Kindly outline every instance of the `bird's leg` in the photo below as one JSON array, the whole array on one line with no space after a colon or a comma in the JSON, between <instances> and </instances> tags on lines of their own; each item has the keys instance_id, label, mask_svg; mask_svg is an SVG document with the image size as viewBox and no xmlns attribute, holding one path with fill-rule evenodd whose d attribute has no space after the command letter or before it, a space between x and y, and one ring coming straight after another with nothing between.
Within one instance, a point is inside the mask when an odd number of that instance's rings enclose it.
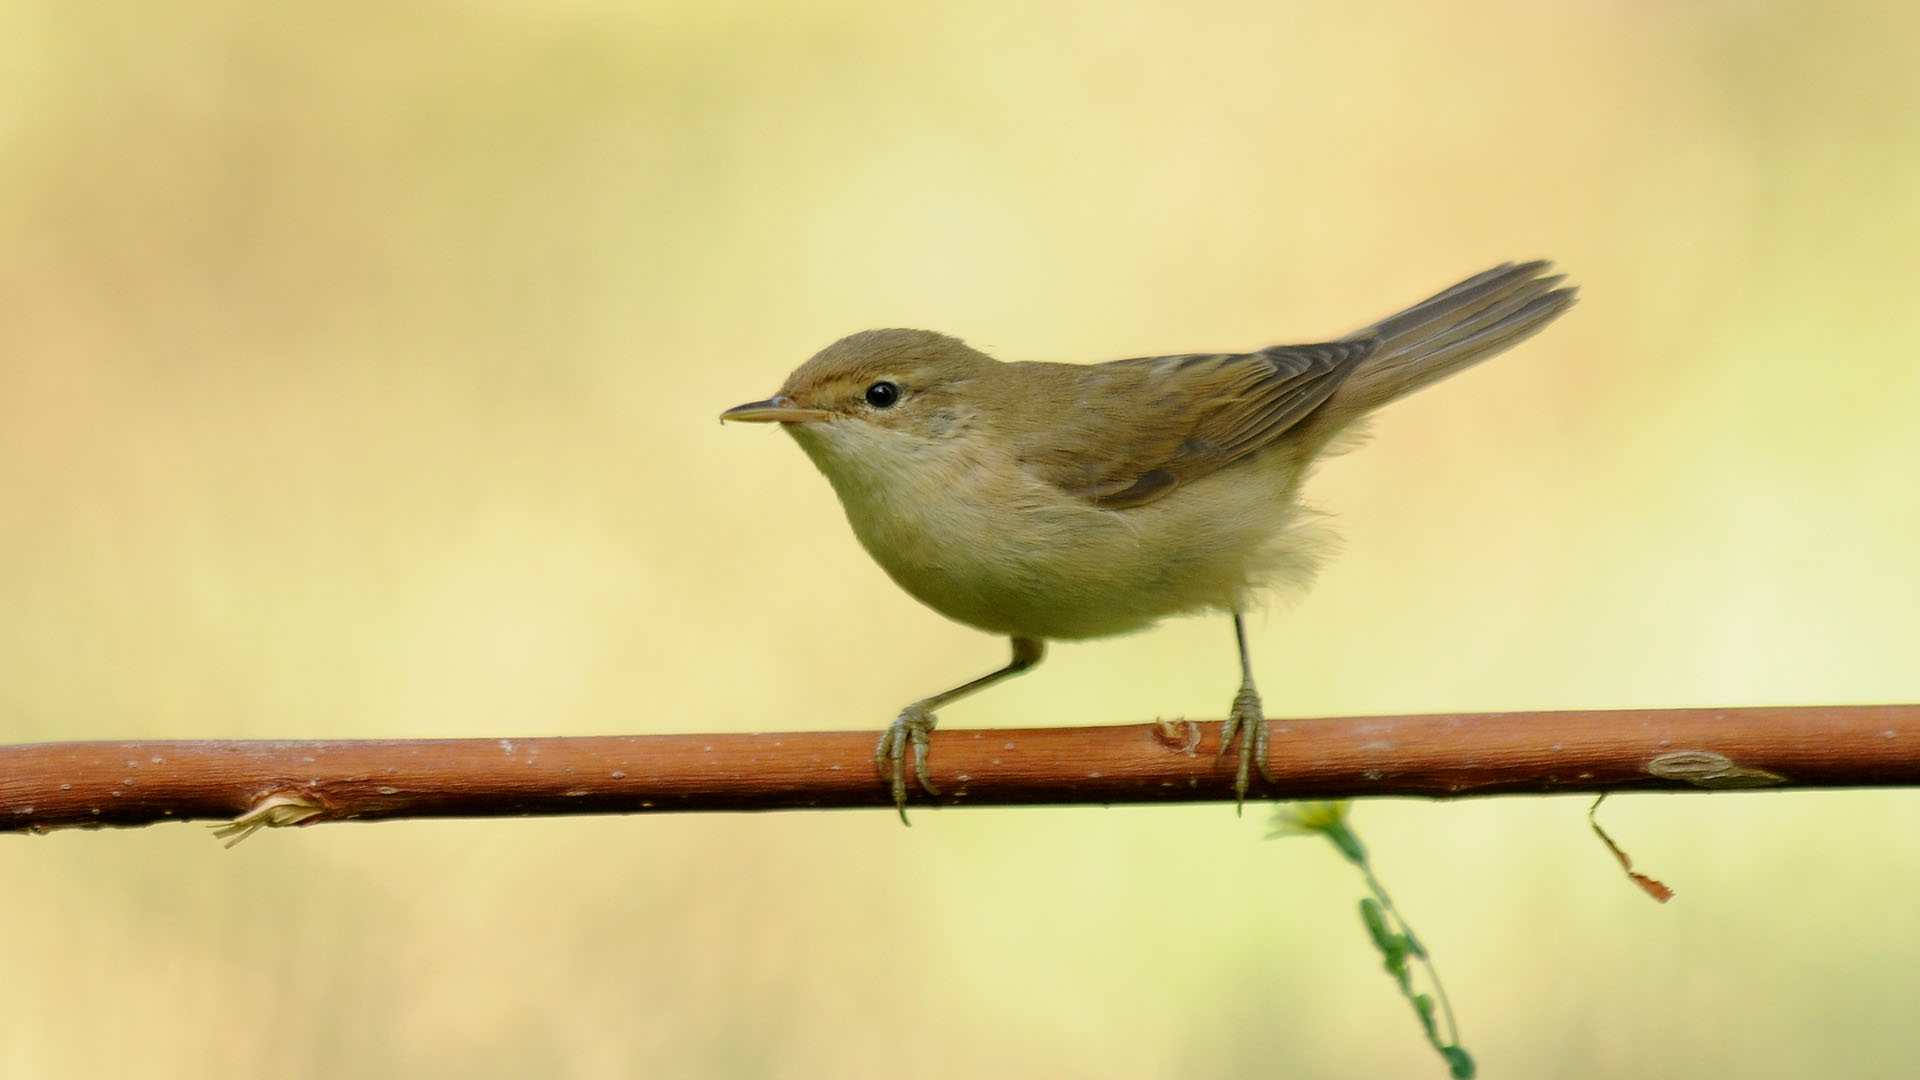
<instances>
[{"instance_id":1,"label":"bird's leg","mask_svg":"<svg viewBox=\"0 0 1920 1080\"><path fill-rule=\"evenodd\" d=\"M1240 812L1249 784L1250 765L1256 765L1263 779L1272 784L1273 779L1268 762L1269 726L1252 674L1243 615L1236 612L1233 618L1243 676L1241 686L1223 723L1218 756L1223 756L1239 734L1240 740L1235 782L1236 812Z\"/></svg>"},{"instance_id":2,"label":"bird's leg","mask_svg":"<svg viewBox=\"0 0 1920 1080\"><path fill-rule=\"evenodd\" d=\"M1007 678L1021 673L1038 664L1044 655L1044 642L1039 639L1016 636L1011 638L1012 658L1004 667L944 692L915 702L905 708L880 738L873 757L885 776L890 775L892 796L903 822L909 824L906 814L905 752L910 743L913 753L913 773L920 787L928 794L938 796L940 792L931 781L927 766L930 733L936 725L934 710L950 702Z\"/></svg>"}]
</instances>

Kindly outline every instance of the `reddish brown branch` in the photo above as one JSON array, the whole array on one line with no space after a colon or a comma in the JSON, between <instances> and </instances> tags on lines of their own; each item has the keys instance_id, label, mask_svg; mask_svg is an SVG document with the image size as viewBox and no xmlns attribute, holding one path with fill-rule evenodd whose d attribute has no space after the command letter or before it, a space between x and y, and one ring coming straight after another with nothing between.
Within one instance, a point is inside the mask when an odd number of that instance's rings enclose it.
<instances>
[{"instance_id":1,"label":"reddish brown branch","mask_svg":"<svg viewBox=\"0 0 1920 1080\"><path fill-rule=\"evenodd\" d=\"M330 741L148 741L59 743L0 747L0 830L139 825L163 820L236 819L278 805L277 821L890 806L872 759L872 731L513 739ZM1429 796L1776 787L1910 786L1920 784L1920 705L1423 715L1274 721L1272 745L1273 785L1255 786L1258 798ZM932 776L947 796L935 801L914 792L915 803L984 806L1220 801L1231 798L1232 761L1216 761L1217 722L1079 728L942 730L933 735Z\"/></svg>"}]
</instances>

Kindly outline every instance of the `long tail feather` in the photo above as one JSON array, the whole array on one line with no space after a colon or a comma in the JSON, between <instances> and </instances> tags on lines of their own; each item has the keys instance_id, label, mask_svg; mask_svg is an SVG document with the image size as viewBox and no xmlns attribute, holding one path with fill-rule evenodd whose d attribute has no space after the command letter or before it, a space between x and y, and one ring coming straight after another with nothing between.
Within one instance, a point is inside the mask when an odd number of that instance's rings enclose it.
<instances>
[{"instance_id":1,"label":"long tail feather","mask_svg":"<svg viewBox=\"0 0 1920 1080\"><path fill-rule=\"evenodd\" d=\"M1516 265L1508 263L1471 277L1428 299L1349 336L1348 340L1374 340L1377 347L1339 386L1324 407L1329 419L1341 425L1484 359L1536 333L1577 301L1577 288L1560 286L1562 276L1549 274L1551 264L1543 260Z\"/></svg>"}]
</instances>

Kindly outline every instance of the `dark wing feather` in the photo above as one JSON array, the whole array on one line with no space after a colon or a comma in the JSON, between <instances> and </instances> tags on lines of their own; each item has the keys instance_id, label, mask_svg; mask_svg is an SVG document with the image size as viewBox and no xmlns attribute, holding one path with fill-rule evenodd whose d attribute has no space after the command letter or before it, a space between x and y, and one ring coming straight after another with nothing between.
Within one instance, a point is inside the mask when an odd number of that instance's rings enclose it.
<instances>
[{"instance_id":1,"label":"dark wing feather","mask_svg":"<svg viewBox=\"0 0 1920 1080\"><path fill-rule=\"evenodd\" d=\"M1369 339L1271 348L1248 354L1203 354L1121 360L1084 369L1068 384L1078 390L1074 400L1059 402L1055 417L1021 447L1022 463L1053 484L1101 508L1120 509L1144 504L1260 450L1324 402L1360 361L1372 353L1377 343Z\"/></svg>"}]
</instances>

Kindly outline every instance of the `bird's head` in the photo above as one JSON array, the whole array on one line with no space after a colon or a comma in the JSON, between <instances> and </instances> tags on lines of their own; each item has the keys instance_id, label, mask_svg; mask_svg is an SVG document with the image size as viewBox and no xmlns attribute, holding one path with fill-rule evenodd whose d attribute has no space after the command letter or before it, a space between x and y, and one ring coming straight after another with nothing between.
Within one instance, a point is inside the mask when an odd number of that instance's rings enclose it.
<instances>
[{"instance_id":1,"label":"bird's head","mask_svg":"<svg viewBox=\"0 0 1920 1080\"><path fill-rule=\"evenodd\" d=\"M954 338L923 330L881 329L855 333L827 347L791 373L778 393L770 398L737 406L722 413L721 420L778 423L784 425L830 476L847 457L922 453L964 431L976 415L985 377L999 363Z\"/></svg>"}]
</instances>

